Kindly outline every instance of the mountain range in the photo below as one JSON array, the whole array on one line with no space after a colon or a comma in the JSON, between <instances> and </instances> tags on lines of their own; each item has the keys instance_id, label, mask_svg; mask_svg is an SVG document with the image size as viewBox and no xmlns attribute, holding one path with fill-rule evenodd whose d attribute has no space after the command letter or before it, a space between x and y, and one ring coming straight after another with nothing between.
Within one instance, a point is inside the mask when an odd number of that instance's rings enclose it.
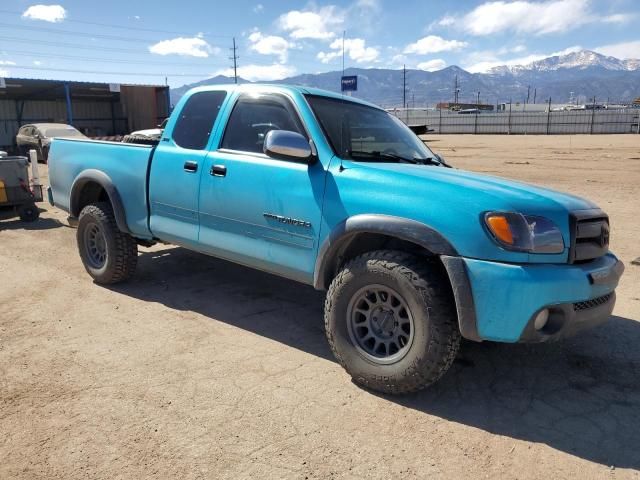
<instances>
[{"instance_id":1,"label":"mountain range","mask_svg":"<svg viewBox=\"0 0 640 480\"><path fill-rule=\"evenodd\" d=\"M459 89L459 102L475 103L479 92L481 102L493 104L501 102L524 102L528 96L530 102L542 103L551 98L553 103L590 102L595 98L598 102L611 102L628 101L640 96L640 59L623 60L586 50L553 56L525 65L497 66L484 73L471 73L457 66L451 66L434 72L412 69L406 69L406 102L408 106L432 106L437 102L453 101L456 81ZM358 75L358 90L353 96L387 107L398 107L403 105L403 70L372 68L347 68L344 75ZM299 85L339 91L342 71L333 71L324 73L298 75L269 83ZM217 76L209 79L170 90L173 104L190 88L203 85L233 83L233 77ZM242 83L250 83L244 79L238 79Z\"/></svg>"}]
</instances>

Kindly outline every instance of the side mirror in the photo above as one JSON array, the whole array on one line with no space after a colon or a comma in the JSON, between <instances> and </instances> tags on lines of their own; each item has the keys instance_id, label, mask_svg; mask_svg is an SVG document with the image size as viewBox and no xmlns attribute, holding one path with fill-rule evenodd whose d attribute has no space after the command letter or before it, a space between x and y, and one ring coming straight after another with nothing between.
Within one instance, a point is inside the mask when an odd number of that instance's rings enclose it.
<instances>
[{"instance_id":1,"label":"side mirror","mask_svg":"<svg viewBox=\"0 0 640 480\"><path fill-rule=\"evenodd\" d=\"M310 161L312 154L311 146L308 140L302 135L296 132L283 130L270 130L265 137L263 148L264 153L270 157L279 159L303 161Z\"/></svg>"}]
</instances>

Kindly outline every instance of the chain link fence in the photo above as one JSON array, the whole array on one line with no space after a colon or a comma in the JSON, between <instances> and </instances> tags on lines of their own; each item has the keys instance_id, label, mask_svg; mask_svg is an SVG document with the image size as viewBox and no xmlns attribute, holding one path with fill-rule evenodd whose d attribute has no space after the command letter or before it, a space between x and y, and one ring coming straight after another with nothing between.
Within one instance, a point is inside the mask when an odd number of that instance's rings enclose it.
<instances>
[{"instance_id":1,"label":"chain link fence","mask_svg":"<svg viewBox=\"0 0 640 480\"><path fill-rule=\"evenodd\" d=\"M507 111L496 113L460 113L446 110L408 109L394 109L389 111L410 126L419 126L426 125L432 133L441 134L601 134L640 134L640 126L639 122L640 108L626 108L624 109L601 109L535 112Z\"/></svg>"}]
</instances>

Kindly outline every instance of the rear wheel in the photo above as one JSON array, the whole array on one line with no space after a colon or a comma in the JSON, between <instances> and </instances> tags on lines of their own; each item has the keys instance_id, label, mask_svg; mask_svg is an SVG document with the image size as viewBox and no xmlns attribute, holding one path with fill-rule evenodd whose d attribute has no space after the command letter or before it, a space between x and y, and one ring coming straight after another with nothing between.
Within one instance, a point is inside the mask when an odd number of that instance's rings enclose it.
<instances>
[{"instance_id":1,"label":"rear wheel","mask_svg":"<svg viewBox=\"0 0 640 480\"><path fill-rule=\"evenodd\" d=\"M25 204L18 208L18 214L21 220L25 222L32 222L36 221L39 217L40 213L36 205L32 203L30 204Z\"/></svg>"},{"instance_id":2,"label":"rear wheel","mask_svg":"<svg viewBox=\"0 0 640 480\"><path fill-rule=\"evenodd\" d=\"M340 271L330 286L325 303L325 324L328 340L334 354L356 383L384 393L400 394L420 390L436 382L449 368L456 356L460 342L455 306L450 286L439 265L403 252L386 250L367 253L352 260Z\"/></svg>"},{"instance_id":3,"label":"rear wheel","mask_svg":"<svg viewBox=\"0 0 640 480\"><path fill-rule=\"evenodd\" d=\"M112 284L124 281L130 278L135 271L137 263L137 244L131 236L120 231L117 226L111 204L104 202L100 202L84 207L80 214L77 232L77 242L80 256L86 270L94 279L96 283L105 284Z\"/></svg>"}]
</instances>

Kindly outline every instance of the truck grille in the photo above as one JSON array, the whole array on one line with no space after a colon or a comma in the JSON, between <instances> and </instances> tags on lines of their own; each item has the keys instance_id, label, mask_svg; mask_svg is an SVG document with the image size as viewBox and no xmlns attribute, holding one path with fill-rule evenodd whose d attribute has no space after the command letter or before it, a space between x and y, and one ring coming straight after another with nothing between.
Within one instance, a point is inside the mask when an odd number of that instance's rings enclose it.
<instances>
[{"instance_id":1,"label":"truck grille","mask_svg":"<svg viewBox=\"0 0 640 480\"><path fill-rule=\"evenodd\" d=\"M600 210L589 210L585 211L574 212L571 216L570 220L571 232L570 263L578 263L588 261L603 256L608 252L609 246L609 238L610 230L608 216Z\"/></svg>"},{"instance_id":2,"label":"truck grille","mask_svg":"<svg viewBox=\"0 0 640 480\"><path fill-rule=\"evenodd\" d=\"M581 302L574 303L573 306L574 311L581 311L586 310L597 307L606 303L611 299L613 293L609 293L609 294L589 300Z\"/></svg>"}]
</instances>

